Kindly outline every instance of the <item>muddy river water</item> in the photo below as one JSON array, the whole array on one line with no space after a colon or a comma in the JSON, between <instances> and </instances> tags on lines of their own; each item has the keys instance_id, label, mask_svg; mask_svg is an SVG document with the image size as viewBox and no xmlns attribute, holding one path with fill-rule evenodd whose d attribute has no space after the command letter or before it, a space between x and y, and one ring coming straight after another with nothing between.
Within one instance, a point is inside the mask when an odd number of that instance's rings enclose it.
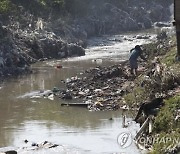
<instances>
[{"instance_id":1,"label":"muddy river water","mask_svg":"<svg viewBox=\"0 0 180 154\"><path fill-rule=\"evenodd\" d=\"M131 132L132 136L133 137L139 128L138 124L132 122L133 113L129 112L117 111L91 112L84 108L60 106L63 101L59 99L52 100L40 98L33 98L27 97L36 92L42 90L51 90L54 86L63 88L61 81L77 75L85 70L98 65L107 66L117 63L128 58L128 51L137 44L143 44L150 39L134 39L135 34L130 35L122 36L106 36L89 40L89 45L86 51L86 56L75 58L70 58L62 60L53 60L34 64L32 67L34 73L29 75L11 79L0 84L0 147L12 147L16 149L21 153L38 153L42 154L57 153L90 153L94 154L99 153L118 153L137 154L141 152L133 142L130 146L123 148L118 142L118 136L123 132ZM23 141L26 139L31 142L41 143L47 141L60 145L58 148L45 150L33 151L28 150L24 152L21 148L27 146ZM122 128L122 115L126 115L126 123L128 123L128 128ZM58 70L55 66L60 63L64 68Z\"/></svg>"}]
</instances>

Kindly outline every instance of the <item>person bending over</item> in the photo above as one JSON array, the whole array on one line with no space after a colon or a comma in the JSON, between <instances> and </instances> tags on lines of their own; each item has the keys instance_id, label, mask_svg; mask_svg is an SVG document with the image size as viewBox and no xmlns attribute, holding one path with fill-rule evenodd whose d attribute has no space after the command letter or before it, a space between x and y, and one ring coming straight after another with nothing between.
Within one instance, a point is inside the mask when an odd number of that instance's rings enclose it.
<instances>
[{"instance_id":1,"label":"person bending over","mask_svg":"<svg viewBox=\"0 0 180 154\"><path fill-rule=\"evenodd\" d=\"M137 76L138 62L137 61L138 57L139 57L144 60L146 61L146 59L142 54L143 51L142 50L140 46L138 45L136 45L135 48L131 49L130 54L131 52L129 60L130 64L130 73L133 75Z\"/></svg>"}]
</instances>

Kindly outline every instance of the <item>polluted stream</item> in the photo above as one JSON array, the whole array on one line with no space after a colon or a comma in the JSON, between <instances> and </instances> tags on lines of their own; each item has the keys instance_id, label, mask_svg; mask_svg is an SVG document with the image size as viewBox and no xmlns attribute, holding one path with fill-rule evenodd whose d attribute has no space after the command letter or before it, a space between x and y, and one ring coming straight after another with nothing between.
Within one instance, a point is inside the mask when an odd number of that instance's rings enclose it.
<instances>
[{"instance_id":1,"label":"polluted stream","mask_svg":"<svg viewBox=\"0 0 180 154\"><path fill-rule=\"evenodd\" d=\"M32 74L11 79L0 84L0 147L0 151L7 149L14 149L20 153L29 153L45 154L56 153L88 153L92 154L99 153L141 153L142 151L138 149L133 141L133 137L134 137L140 126L133 121L132 121L134 113L130 111L126 112L121 110L113 111L105 111L95 112L89 111L85 108L66 106L61 106L61 103L65 103L65 101L57 98L52 99L32 97L39 92L51 90L55 87L64 88L62 82L63 81L73 76L77 76L86 70L98 66L108 66L119 63L124 60L128 59L129 50L138 44L142 44L147 43L154 39L154 34L141 33L139 37L141 39L136 39L137 35L135 34L131 34L111 36L105 36L97 38L93 38L88 42L88 46L86 50L86 55L81 57L76 57L60 60L55 60L40 62L32 65L33 72ZM43 148L34 150L31 145L34 143L42 143L46 141L58 145L58 147L52 148ZM127 146L123 146L120 140L122 133L131 133L130 140ZM122 127L123 116L126 116L126 122L127 128ZM57 65L62 65L62 68L58 69ZM27 143L23 142L26 140L30 141Z\"/></svg>"}]
</instances>

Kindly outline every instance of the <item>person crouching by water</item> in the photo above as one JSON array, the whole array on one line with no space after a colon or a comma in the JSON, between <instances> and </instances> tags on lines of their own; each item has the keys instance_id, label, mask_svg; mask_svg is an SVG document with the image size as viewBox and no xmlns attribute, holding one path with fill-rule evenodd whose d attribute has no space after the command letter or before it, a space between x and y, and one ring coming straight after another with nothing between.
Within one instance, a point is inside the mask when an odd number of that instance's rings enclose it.
<instances>
[{"instance_id":1,"label":"person crouching by water","mask_svg":"<svg viewBox=\"0 0 180 154\"><path fill-rule=\"evenodd\" d=\"M143 51L142 50L140 46L138 45L136 45L135 48L134 48L130 50L130 56L129 60L130 64L130 73L133 75L137 76L138 62L137 61L138 57L139 57L144 60L146 61L146 59L142 54Z\"/></svg>"}]
</instances>

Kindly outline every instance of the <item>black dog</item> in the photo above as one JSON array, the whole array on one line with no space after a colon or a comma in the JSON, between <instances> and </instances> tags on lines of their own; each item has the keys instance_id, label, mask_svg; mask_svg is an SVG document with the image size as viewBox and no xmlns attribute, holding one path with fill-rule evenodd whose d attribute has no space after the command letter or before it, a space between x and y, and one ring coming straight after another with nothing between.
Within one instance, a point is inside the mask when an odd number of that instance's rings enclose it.
<instances>
[{"instance_id":1,"label":"black dog","mask_svg":"<svg viewBox=\"0 0 180 154\"><path fill-rule=\"evenodd\" d=\"M148 102L144 102L140 107L136 116L134 120L137 122L138 122L138 120L142 113L144 113L144 114L147 118L149 115L153 115L157 114L157 112L160 108L161 107L164 105L163 98L157 98L153 99L154 100Z\"/></svg>"}]
</instances>

